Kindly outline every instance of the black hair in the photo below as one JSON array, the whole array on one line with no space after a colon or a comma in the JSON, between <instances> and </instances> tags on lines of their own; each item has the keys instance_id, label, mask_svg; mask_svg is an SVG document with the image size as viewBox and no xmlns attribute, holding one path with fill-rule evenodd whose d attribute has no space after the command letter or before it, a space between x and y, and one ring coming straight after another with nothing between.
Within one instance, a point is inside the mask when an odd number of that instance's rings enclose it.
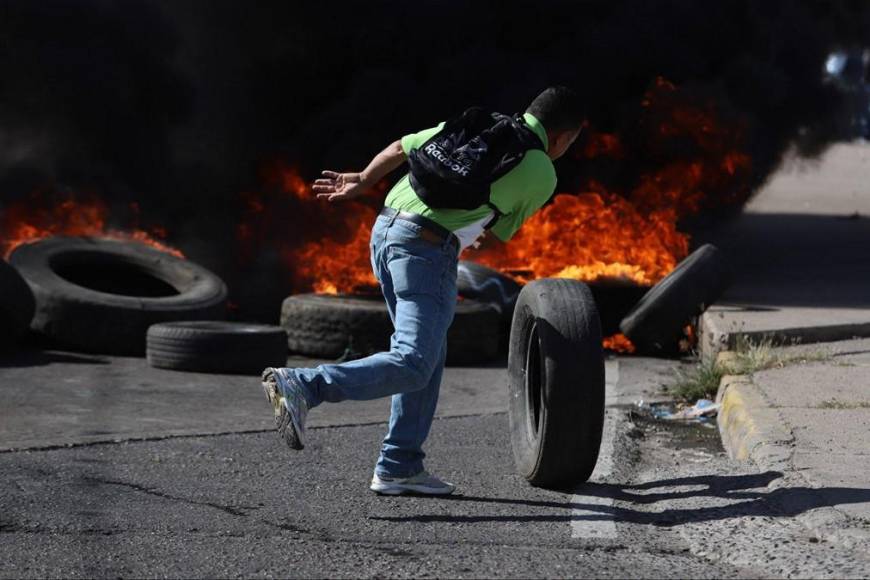
<instances>
[{"instance_id":1,"label":"black hair","mask_svg":"<svg viewBox=\"0 0 870 580\"><path fill-rule=\"evenodd\" d=\"M541 92L532 102L526 110L540 121L548 132L553 133L580 128L584 120L585 111L579 96L574 90L564 86L552 86Z\"/></svg>"}]
</instances>

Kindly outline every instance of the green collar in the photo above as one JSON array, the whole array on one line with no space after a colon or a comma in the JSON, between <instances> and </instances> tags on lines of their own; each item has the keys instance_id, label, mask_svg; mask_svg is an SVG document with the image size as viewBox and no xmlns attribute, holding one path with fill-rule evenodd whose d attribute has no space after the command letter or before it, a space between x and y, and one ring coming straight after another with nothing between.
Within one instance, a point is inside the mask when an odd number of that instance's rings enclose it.
<instances>
[{"instance_id":1,"label":"green collar","mask_svg":"<svg viewBox=\"0 0 870 580\"><path fill-rule=\"evenodd\" d=\"M548 140L546 130L539 120L530 113L524 113L523 118L528 126L536 133L543 143L545 153L548 149Z\"/></svg>"}]
</instances>

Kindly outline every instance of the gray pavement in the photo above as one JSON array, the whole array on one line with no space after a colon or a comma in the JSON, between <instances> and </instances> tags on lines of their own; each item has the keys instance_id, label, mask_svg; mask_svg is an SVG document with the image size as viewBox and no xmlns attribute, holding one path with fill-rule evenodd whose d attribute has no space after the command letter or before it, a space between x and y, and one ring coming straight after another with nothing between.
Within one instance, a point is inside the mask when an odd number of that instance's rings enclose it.
<instances>
[{"instance_id":1,"label":"gray pavement","mask_svg":"<svg viewBox=\"0 0 870 580\"><path fill-rule=\"evenodd\" d=\"M184 373L152 368L143 358L99 356L57 351L27 351L0 354L0 450L37 448L98 442L272 430L272 418L263 413L263 392L257 376ZM487 367L447 368L442 385L442 402L438 410L439 416L457 416L505 411L507 402L503 395L504 369L496 364ZM308 424L314 427L383 422L390 412L388 399L321 406L311 411ZM299 358L288 360L290 366L313 366L323 361Z\"/></svg>"},{"instance_id":2,"label":"gray pavement","mask_svg":"<svg viewBox=\"0 0 870 580\"><path fill-rule=\"evenodd\" d=\"M285 577L756 577L760 576L867 577L870 563L857 552L814 537L797 518L827 505L801 483L784 483L784 474L730 461L714 429L652 422L632 412L634 401L658 399L677 362L632 357L607 360L607 421L601 456L590 483L563 492L531 488L514 472L505 413L495 408L504 398L504 368L451 368L429 444L428 468L460 486L452 499L378 497L366 490L388 412L384 400L378 406L326 405L303 453L290 452L270 428L257 432L258 421L270 423L270 411L255 380L249 388L240 378L157 371L136 360L101 356L101 361L70 361L71 353L30 354L28 358L6 359L0 370L3 439L13 432L31 448L0 452L0 577ZM43 409L54 399L72 398L75 389L90 393L75 404L93 431L105 432L101 440L82 441L82 422L60 422L65 408ZM27 436L20 415L42 414ZM135 428L122 429L116 415L139 421ZM185 418L200 427L176 434ZM38 404L21 395L44 390ZM31 360L30 366L13 366L14 361ZM380 423L365 424L378 412Z\"/></svg>"}]
</instances>

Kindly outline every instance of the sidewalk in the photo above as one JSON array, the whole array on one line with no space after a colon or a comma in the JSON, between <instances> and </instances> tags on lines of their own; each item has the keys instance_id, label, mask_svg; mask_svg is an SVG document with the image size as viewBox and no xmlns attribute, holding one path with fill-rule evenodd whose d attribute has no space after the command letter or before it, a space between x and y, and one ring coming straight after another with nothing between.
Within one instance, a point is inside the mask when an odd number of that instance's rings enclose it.
<instances>
[{"instance_id":1,"label":"sidewalk","mask_svg":"<svg viewBox=\"0 0 870 580\"><path fill-rule=\"evenodd\" d=\"M856 339L870 333L870 148L863 145L840 145L831 149L816 167L809 167L803 172L781 171L750 203L741 217L714 234L711 240L725 250L735 269L735 282L722 299L702 316L699 335L702 355L709 356L734 348L740 335L756 343L767 338L786 346L774 349L769 354L782 360L772 368L724 378L718 393L723 407L718 423L726 449L734 459L751 459L763 469L785 472L787 480L806 484L815 491L814 505L826 506L800 516L820 540L870 545L870 339Z\"/></svg>"},{"instance_id":2,"label":"sidewalk","mask_svg":"<svg viewBox=\"0 0 870 580\"><path fill-rule=\"evenodd\" d=\"M802 513L799 517L821 540L833 541L851 547L861 544L870 547L870 339L855 340L775 349L771 354L785 361L782 366L756 372L750 375L726 376L720 385L719 398L722 405L718 424L724 444L732 458L753 460L762 470L784 472L786 483L813 488L815 497L806 497L808 505L825 506ZM794 505L782 505L785 512L799 509Z\"/></svg>"},{"instance_id":3,"label":"sidewalk","mask_svg":"<svg viewBox=\"0 0 870 580\"><path fill-rule=\"evenodd\" d=\"M709 239L727 254L734 268L734 281L724 296L702 316L700 323L700 350L710 357L720 350L734 346L734 338L739 334L751 337L774 336L788 342L795 339L804 342L844 340L859 336L870 336L870 173L870 145L839 145L831 148L816 166L808 166L801 170L782 170L752 199L738 219L710 235Z\"/></svg>"}]
</instances>

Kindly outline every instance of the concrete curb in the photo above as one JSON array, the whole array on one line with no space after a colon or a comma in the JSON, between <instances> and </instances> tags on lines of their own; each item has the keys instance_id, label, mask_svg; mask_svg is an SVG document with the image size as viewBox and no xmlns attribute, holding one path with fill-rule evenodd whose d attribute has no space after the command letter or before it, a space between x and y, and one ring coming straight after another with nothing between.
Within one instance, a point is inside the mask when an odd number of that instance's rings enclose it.
<instances>
[{"instance_id":1,"label":"concrete curb","mask_svg":"<svg viewBox=\"0 0 870 580\"><path fill-rule=\"evenodd\" d=\"M716 401L721 404L717 423L723 444L730 458L740 461L750 460L763 470L782 472L786 478L793 478L808 486L805 478L793 469L794 436L776 409L770 405L749 375L726 375L721 379L717 394ZM833 507L820 507L795 517L818 538L833 542L850 548L870 542L870 531L859 529L849 525L849 519L844 513ZM717 363L726 366L737 356L733 351L723 351L717 357ZM785 485L782 479L776 486Z\"/></svg>"},{"instance_id":2,"label":"concrete curb","mask_svg":"<svg viewBox=\"0 0 870 580\"><path fill-rule=\"evenodd\" d=\"M783 470L788 468L793 448L794 438L777 411L768 404L749 376L743 375L727 375L721 379L717 394L717 400L721 405L718 420L719 432L725 448L731 458L739 461L752 460L763 468L773 470Z\"/></svg>"},{"instance_id":3,"label":"concrete curb","mask_svg":"<svg viewBox=\"0 0 870 580\"><path fill-rule=\"evenodd\" d=\"M713 306L699 317L698 326L698 348L702 356L712 358L725 351L735 348L738 338L742 337L752 341L771 340L775 345L802 344L840 341L861 337L870 336L870 323L862 322L821 326L813 326L758 330L747 330L723 319L722 311Z\"/></svg>"}]
</instances>

